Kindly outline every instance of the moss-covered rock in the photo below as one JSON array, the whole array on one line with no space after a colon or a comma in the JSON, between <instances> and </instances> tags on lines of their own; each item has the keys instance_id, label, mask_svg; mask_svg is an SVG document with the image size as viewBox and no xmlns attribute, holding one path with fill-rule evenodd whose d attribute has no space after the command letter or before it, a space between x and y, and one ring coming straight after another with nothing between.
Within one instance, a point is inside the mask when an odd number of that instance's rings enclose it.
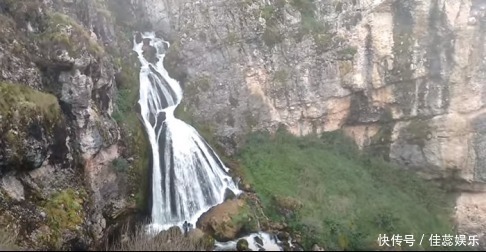
<instances>
[{"instance_id":1,"label":"moss-covered rock","mask_svg":"<svg viewBox=\"0 0 486 252\"><path fill-rule=\"evenodd\" d=\"M247 240L245 239L241 239L237 242L236 247L238 251L252 251L249 248L249 244Z\"/></svg>"},{"instance_id":2,"label":"moss-covered rock","mask_svg":"<svg viewBox=\"0 0 486 252\"><path fill-rule=\"evenodd\" d=\"M212 235L217 241L228 241L250 233L258 231L258 224L257 219L252 210L248 205L244 199L235 199L234 200L230 200L212 208L206 213L201 216L197 222L196 226L205 232Z\"/></svg>"},{"instance_id":3,"label":"moss-covered rock","mask_svg":"<svg viewBox=\"0 0 486 252\"><path fill-rule=\"evenodd\" d=\"M67 189L54 194L54 195L45 202L44 209L47 215L47 224L51 232L45 236L45 241L47 245L53 248L61 248L62 234L67 231L78 232L79 230L79 226L83 223L84 219L83 203L86 201L87 197L86 193L82 190L80 191L76 191L72 189Z\"/></svg>"},{"instance_id":4,"label":"moss-covered rock","mask_svg":"<svg viewBox=\"0 0 486 252\"><path fill-rule=\"evenodd\" d=\"M50 148L54 146L56 141L54 141L57 130L63 123L63 117L56 97L50 94L40 92L24 86L8 83L4 83L0 82L0 116L0 167L3 171L8 166L15 169L33 169L39 167L47 157Z\"/></svg>"},{"instance_id":5,"label":"moss-covered rock","mask_svg":"<svg viewBox=\"0 0 486 252\"><path fill-rule=\"evenodd\" d=\"M38 35L38 40L39 44L46 54L48 56L55 59L60 57L63 50L67 51L71 57L78 57L82 52L87 51L91 54L98 57L104 53L104 49L98 43L88 32L88 31L72 18L64 14L56 12L50 12L47 17L47 25L45 31Z\"/></svg>"}]
</instances>

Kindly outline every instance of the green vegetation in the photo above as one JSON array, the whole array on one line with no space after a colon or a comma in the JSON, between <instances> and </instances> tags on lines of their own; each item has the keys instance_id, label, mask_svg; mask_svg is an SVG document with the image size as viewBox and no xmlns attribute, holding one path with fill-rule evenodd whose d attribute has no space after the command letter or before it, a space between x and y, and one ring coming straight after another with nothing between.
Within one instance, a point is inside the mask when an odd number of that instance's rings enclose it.
<instances>
[{"instance_id":1,"label":"green vegetation","mask_svg":"<svg viewBox=\"0 0 486 252\"><path fill-rule=\"evenodd\" d=\"M365 152L371 155L371 156L380 157L385 160L389 160L389 156L391 140L392 135L394 126L392 112L389 110L385 110L380 119L380 121L383 123L377 133L371 138L369 146L365 148Z\"/></svg>"},{"instance_id":2,"label":"green vegetation","mask_svg":"<svg viewBox=\"0 0 486 252\"><path fill-rule=\"evenodd\" d=\"M95 0L94 2L96 7L97 13L102 16L108 20L113 22L114 20L114 18L112 14L108 9L108 8L107 4L105 0Z\"/></svg>"},{"instance_id":3,"label":"green vegetation","mask_svg":"<svg viewBox=\"0 0 486 252\"><path fill-rule=\"evenodd\" d=\"M115 108L113 117L117 122L121 129L122 143L128 147L124 155L133 157L132 169L124 169L123 162L118 164L123 166L116 166L123 169L117 171L128 170L132 186L130 187L135 190L134 194L137 206L141 211L147 207L147 192L149 161L151 155L148 140L142 123L135 107L139 98L139 82L138 78L139 74L134 64L129 64L120 60L121 70L117 78L118 91L115 100ZM133 57L129 57L130 63L134 62Z\"/></svg>"},{"instance_id":4,"label":"green vegetation","mask_svg":"<svg viewBox=\"0 0 486 252\"><path fill-rule=\"evenodd\" d=\"M239 251L252 251L249 249L249 245L247 240L246 239L242 239L238 241L236 247L238 252Z\"/></svg>"},{"instance_id":5,"label":"green vegetation","mask_svg":"<svg viewBox=\"0 0 486 252\"><path fill-rule=\"evenodd\" d=\"M406 128L406 130L409 135L407 139L410 144L415 144L421 146L419 147L424 147L425 143L425 142L428 138L428 136L430 133L430 127L426 121L420 120L412 120Z\"/></svg>"},{"instance_id":6,"label":"green vegetation","mask_svg":"<svg viewBox=\"0 0 486 252\"><path fill-rule=\"evenodd\" d=\"M263 39L265 44L270 48L283 41L284 37L280 30L279 25L283 17L282 11L285 3L281 1L277 1L276 5L266 5L261 11L261 17L265 19L266 25L263 35Z\"/></svg>"},{"instance_id":7,"label":"green vegetation","mask_svg":"<svg viewBox=\"0 0 486 252\"><path fill-rule=\"evenodd\" d=\"M46 134L52 135L57 125L62 122L62 114L56 97L50 94L44 93L19 84L15 84L0 82L0 110L0 138L4 139L14 155L12 161L12 165L18 167L23 167L24 163L26 147L24 141L30 133L30 128L43 129Z\"/></svg>"},{"instance_id":8,"label":"green vegetation","mask_svg":"<svg viewBox=\"0 0 486 252\"><path fill-rule=\"evenodd\" d=\"M57 193L56 193L49 199L45 203L44 208L47 214L48 221L48 225L51 231L51 234L45 234L48 245L54 248L58 248L62 245L60 243L62 233L66 230L77 231L79 225L81 225L84 221L83 208L83 204L87 197L86 191L76 191L70 188Z\"/></svg>"},{"instance_id":9,"label":"green vegetation","mask_svg":"<svg viewBox=\"0 0 486 252\"><path fill-rule=\"evenodd\" d=\"M400 169L380 159L372 158L361 153L353 142L339 133L327 133L321 136L296 137L280 129L274 136L267 133L255 133L249 136L244 147L239 156L245 178L251 183L261 199L267 215L274 221L286 221L294 232L300 232L304 237L304 245L308 250L313 243L324 245L326 250L342 250L383 249L377 245L378 234L414 234L416 238L424 234L454 234L450 217L453 203L449 195L434 184L418 178L414 173Z\"/></svg>"},{"instance_id":10,"label":"green vegetation","mask_svg":"<svg viewBox=\"0 0 486 252\"><path fill-rule=\"evenodd\" d=\"M289 73L285 70L279 70L275 72L273 78L274 83L279 85L285 87L289 79Z\"/></svg>"},{"instance_id":11,"label":"green vegetation","mask_svg":"<svg viewBox=\"0 0 486 252\"><path fill-rule=\"evenodd\" d=\"M54 126L61 118L60 108L56 97L53 95L41 92L19 84L15 84L0 82L0 101L0 114L6 118L15 116L25 120L21 120L21 122L25 123L35 117L42 116L46 121L46 125Z\"/></svg>"},{"instance_id":12,"label":"green vegetation","mask_svg":"<svg viewBox=\"0 0 486 252\"><path fill-rule=\"evenodd\" d=\"M7 12L11 13L13 18L19 23L34 22L39 21L37 18L40 16L39 9L42 4L41 1L29 1L7 0L3 0L2 3L4 9Z\"/></svg>"},{"instance_id":13,"label":"green vegetation","mask_svg":"<svg viewBox=\"0 0 486 252\"><path fill-rule=\"evenodd\" d=\"M258 220L255 216L252 210L247 203L240 210L237 215L231 216L231 220L230 224L234 227L241 227L242 232L245 233L249 233L256 232L258 229Z\"/></svg>"},{"instance_id":14,"label":"green vegetation","mask_svg":"<svg viewBox=\"0 0 486 252\"><path fill-rule=\"evenodd\" d=\"M348 60L352 59L357 52L357 48L353 46L349 46L337 51L338 58L339 57L341 59Z\"/></svg>"},{"instance_id":15,"label":"green vegetation","mask_svg":"<svg viewBox=\"0 0 486 252\"><path fill-rule=\"evenodd\" d=\"M316 9L315 7L314 0L291 0L290 3L293 7L299 11L303 16L311 16L313 17L315 15L314 10Z\"/></svg>"},{"instance_id":16,"label":"green vegetation","mask_svg":"<svg viewBox=\"0 0 486 252\"><path fill-rule=\"evenodd\" d=\"M128 171L129 167L129 165L126 159L122 158L117 158L112 161L112 167L115 171L120 172L124 172Z\"/></svg>"},{"instance_id":17,"label":"green vegetation","mask_svg":"<svg viewBox=\"0 0 486 252\"><path fill-rule=\"evenodd\" d=\"M314 41L316 46L316 50L320 53L327 51L331 48L333 35L329 31L329 26L324 22L317 19L315 11L317 9L313 0L291 0L289 4L299 11L301 15L301 26L299 30L295 35L295 40L300 42L305 35L311 35Z\"/></svg>"},{"instance_id":18,"label":"green vegetation","mask_svg":"<svg viewBox=\"0 0 486 252\"><path fill-rule=\"evenodd\" d=\"M86 30L72 18L64 14L53 12L48 14L46 30L37 38L41 45L47 49L56 48L67 50L71 56L78 56L85 48L91 53L99 57L104 53L104 49L99 45L97 41L93 40Z\"/></svg>"}]
</instances>

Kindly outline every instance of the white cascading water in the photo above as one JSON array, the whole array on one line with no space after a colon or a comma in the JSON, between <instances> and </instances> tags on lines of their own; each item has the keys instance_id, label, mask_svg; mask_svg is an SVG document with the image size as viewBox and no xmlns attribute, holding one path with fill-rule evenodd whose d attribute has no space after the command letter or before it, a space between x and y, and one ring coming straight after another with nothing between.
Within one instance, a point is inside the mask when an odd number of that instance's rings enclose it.
<instances>
[{"instance_id":1,"label":"white cascading water","mask_svg":"<svg viewBox=\"0 0 486 252\"><path fill-rule=\"evenodd\" d=\"M236 184L228 174L228 170L215 153L193 127L174 117L174 112L183 97L183 92L178 82L170 77L163 65L165 53L171 44L157 37L151 32L142 34L142 39L156 50L157 63L151 63L144 57L143 52L144 42L137 43L134 38L134 49L137 53L141 63L140 78L140 104L143 121L151 144L153 158L151 223L149 230L157 232L175 226L181 227L185 220L194 225L197 220L201 215L212 207L223 202L226 189L230 189L236 194L240 193Z\"/></svg>"}]
</instances>

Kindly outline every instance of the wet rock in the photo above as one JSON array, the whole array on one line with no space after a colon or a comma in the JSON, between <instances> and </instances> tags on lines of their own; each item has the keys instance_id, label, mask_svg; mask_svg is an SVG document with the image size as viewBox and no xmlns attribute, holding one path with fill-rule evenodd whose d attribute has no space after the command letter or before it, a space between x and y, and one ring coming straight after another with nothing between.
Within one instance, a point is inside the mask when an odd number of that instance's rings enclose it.
<instances>
[{"instance_id":1,"label":"wet rock","mask_svg":"<svg viewBox=\"0 0 486 252\"><path fill-rule=\"evenodd\" d=\"M240 251L252 251L249 248L249 244L247 240L245 239L242 239L238 240L238 241L236 245L237 250Z\"/></svg>"},{"instance_id":2,"label":"wet rock","mask_svg":"<svg viewBox=\"0 0 486 252\"><path fill-rule=\"evenodd\" d=\"M156 58L157 51L155 47L148 44L146 45L144 42L143 48L142 46L144 58L147 59L148 62L155 64L158 60L157 56Z\"/></svg>"},{"instance_id":3,"label":"wet rock","mask_svg":"<svg viewBox=\"0 0 486 252\"><path fill-rule=\"evenodd\" d=\"M260 237L256 236L255 235L254 240L257 245L263 246L263 241Z\"/></svg>"},{"instance_id":4,"label":"wet rock","mask_svg":"<svg viewBox=\"0 0 486 252\"><path fill-rule=\"evenodd\" d=\"M68 242L67 247L69 247L69 250L72 251L88 251L89 249L89 245L85 243L87 242L83 240L78 237L76 237L69 241Z\"/></svg>"},{"instance_id":5,"label":"wet rock","mask_svg":"<svg viewBox=\"0 0 486 252\"><path fill-rule=\"evenodd\" d=\"M247 192L255 192L251 186L250 184L246 183L242 185L242 189Z\"/></svg>"},{"instance_id":6,"label":"wet rock","mask_svg":"<svg viewBox=\"0 0 486 252\"><path fill-rule=\"evenodd\" d=\"M280 232L277 234L277 238L282 241L286 241L289 240L290 236L290 234L286 232Z\"/></svg>"},{"instance_id":7,"label":"wet rock","mask_svg":"<svg viewBox=\"0 0 486 252\"><path fill-rule=\"evenodd\" d=\"M142 39L142 34L139 32L137 32L135 36L136 43L138 43L142 42L143 38Z\"/></svg>"},{"instance_id":8,"label":"wet rock","mask_svg":"<svg viewBox=\"0 0 486 252\"><path fill-rule=\"evenodd\" d=\"M224 197L224 201L229 200L231 200L235 198L236 196L233 191L227 188L225 191Z\"/></svg>"}]
</instances>

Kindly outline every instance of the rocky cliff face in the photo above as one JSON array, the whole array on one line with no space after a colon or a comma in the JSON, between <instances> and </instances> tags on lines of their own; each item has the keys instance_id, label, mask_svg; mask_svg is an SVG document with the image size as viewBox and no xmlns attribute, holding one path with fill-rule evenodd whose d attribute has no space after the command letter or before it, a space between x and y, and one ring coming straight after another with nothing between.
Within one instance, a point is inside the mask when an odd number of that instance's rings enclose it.
<instances>
[{"instance_id":1,"label":"rocky cliff face","mask_svg":"<svg viewBox=\"0 0 486 252\"><path fill-rule=\"evenodd\" d=\"M316 1L299 0L243 1L212 0L208 1L149 1L144 2L152 21L158 24L162 33L174 42L164 62L171 74L183 83L186 97L179 111L179 117L193 120L216 137L230 155L241 143L240 136L252 130L265 129L272 130L283 124L294 134L301 135L341 129L356 140L361 147L392 161L418 171L431 178L444 179L453 187L466 191L483 192L485 179L486 62L485 58L486 2L477 0L456 1L442 0L418 0L412 1L382 0ZM476 195L464 194L460 201L458 215L460 229L470 230L471 216L483 213L482 207L468 205Z\"/></svg>"},{"instance_id":2,"label":"rocky cliff face","mask_svg":"<svg viewBox=\"0 0 486 252\"><path fill-rule=\"evenodd\" d=\"M212 136L231 154L242 144L241 137L252 130L267 129L274 130L283 125L296 135L342 130L354 138L361 147L385 158L420 172L429 177L448 181L463 192L458 201L457 219L460 230L482 235L484 223L472 217L486 213L483 202L486 158L486 63L485 58L486 4L479 0L417 0L413 1L381 0L312 1L308 0L209 0L203 1L181 0L36 0L28 1L0 0L0 210L0 224L18 231L24 246L65 247L78 241L87 243L100 238L106 226L137 202L144 206L143 194L134 190L132 184L139 179L148 163L147 145L135 112L137 93L136 61L130 55L132 30L153 28L173 42L164 62L171 75L182 82L185 92L184 102L178 109L178 115ZM152 27L144 22L143 17L151 18Z\"/></svg>"},{"instance_id":3,"label":"rocky cliff face","mask_svg":"<svg viewBox=\"0 0 486 252\"><path fill-rule=\"evenodd\" d=\"M73 246L84 246L100 239L107 225L127 210L134 207L136 189L130 186L131 181L137 178L135 166L140 165L141 155L136 155L146 149L143 143L138 147L128 147L136 134L138 136L142 130L132 113L138 88L136 66L130 58L132 36L127 31L135 29L127 24L135 19L135 12L130 2L88 1L47 0L19 1L5 0L0 3L0 92L0 226L16 231L22 246L40 248L69 248ZM131 98L123 97L127 107L124 112L116 104L121 92L129 93ZM116 4L125 4L124 13L117 10L111 11ZM120 16L125 18L116 25L114 20ZM134 117L131 121L121 115ZM118 122L113 119L116 115L120 118ZM124 122L132 125L125 127Z\"/></svg>"}]
</instances>

